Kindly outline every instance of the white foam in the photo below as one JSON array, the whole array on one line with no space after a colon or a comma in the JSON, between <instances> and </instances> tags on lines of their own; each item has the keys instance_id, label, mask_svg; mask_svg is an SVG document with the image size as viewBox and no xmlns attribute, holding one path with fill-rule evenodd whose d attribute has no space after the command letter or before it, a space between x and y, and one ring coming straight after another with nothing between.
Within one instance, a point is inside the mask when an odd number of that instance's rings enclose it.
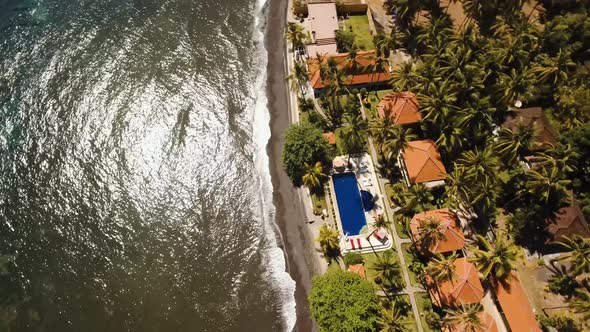
<instances>
[{"instance_id":1,"label":"white foam","mask_svg":"<svg viewBox=\"0 0 590 332\"><path fill-rule=\"evenodd\" d=\"M273 191L269 169L269 159L266 151L266 147L271 136L269 111L267 106L266 87L267 73L266 75L267 55L265 47L258 47L260 59L255 89L256 97L255 106L253 110L253 120L252 135L255 148L254 157L254 162L259 178L259 190L262 209L261 216L264 220L264 225L269 245L266 254L269 276L277 287L282 303L282 313L284 321L285 331L292 331L296 321L296 304L294 295L295 291L295 282L286 271L285 255L278 245L277 235L280 239L280 234L274 222L275 208L272 202L272 191ZM268 0L258 0L255 37L255 41L262 46L264 39L264 29L266 22L265 8Z\"/></svg>"}]
</instances>

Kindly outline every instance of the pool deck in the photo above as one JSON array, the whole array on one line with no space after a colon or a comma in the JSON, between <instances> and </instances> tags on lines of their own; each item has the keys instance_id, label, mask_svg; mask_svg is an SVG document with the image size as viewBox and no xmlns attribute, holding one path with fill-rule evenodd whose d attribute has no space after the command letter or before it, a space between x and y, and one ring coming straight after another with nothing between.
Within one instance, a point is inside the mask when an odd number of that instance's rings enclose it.
<instances>
[{"instance_id":1,"label":"pool deck","mask_svg":"<svg viewBox=\"0 0 590 332\"><path fill-rule=\"evenodd\" d=\"M340 233L340 241L341 251L344 253L351 251L362 253L368 253L373 251L382 251L390 249L393 245L392 236L387 229L387 238L380 240L372 235L373 226L376 216L384 214L384 208L385 200L380 188L371 156L367 153L359 155L352 155L350 159L352 165L352 169L347 169L346 172L354 172L360 190L364 190L370 192L373 196L377 198L374 209L365 213L365 217L367 224L358 235L346 236L343 232L342 224L337 202L330 202L334 211L336 224ZM333 182L329 180L329 188L332 199L336 199L336 194L334 188ZM349 156L341 156L347 160Z\"/></svg>"}]
</instances>

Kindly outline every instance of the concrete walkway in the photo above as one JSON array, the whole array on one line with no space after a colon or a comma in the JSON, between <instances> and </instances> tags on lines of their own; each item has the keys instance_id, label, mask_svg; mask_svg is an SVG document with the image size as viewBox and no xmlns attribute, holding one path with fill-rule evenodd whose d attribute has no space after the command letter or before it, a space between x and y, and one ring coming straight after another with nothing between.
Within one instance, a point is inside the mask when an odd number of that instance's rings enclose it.
<instances>
[{"instance_id":1,"label":"concrete walkway","mask_svg":"<svg viewBox=\"0 0 590 332\"><path fill-rule=\"evenodd\" d=\"M420 332L424 331L420 317L420 312L414 294L418 292L425 292L424 288L413 286L410 279L407 264L402 250L402 244L411 243L411 240L407 238L402 239L397 233L397 232L394 226L391 230L396 251L399 259L403 277L406 287L400 292L397 294L405 294L409 295L410 302L418 330ZM369 133L368 138L370 154L373 160L373 164L378 168L378 155L371 136ZM380 189L382 193L386 193L385 188L385 184L390 182L382 177L381 177L379 172L376 173ZM384 204L386 216L392 222L394 222L394 211L389 204ZM367 120L366 111L363 104L361 95L359 93L358 97L361 108L361 114L363 119Z\"/></svg>"}]
</instances>

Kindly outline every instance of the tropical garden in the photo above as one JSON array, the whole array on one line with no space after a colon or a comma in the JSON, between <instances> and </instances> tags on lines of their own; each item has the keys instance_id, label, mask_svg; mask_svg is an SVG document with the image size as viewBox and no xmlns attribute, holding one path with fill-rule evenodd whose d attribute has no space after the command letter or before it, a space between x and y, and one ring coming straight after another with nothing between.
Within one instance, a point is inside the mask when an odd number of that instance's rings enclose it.
<instances>
[{"instance_id":1,"label":"tropical garden","mask_svg":"<svg viewBox=\"0 0 590 332\"><path fill-rule=\"evenodd\" d=\"M294 91L300 91L302 111L308 113L305 124L322 132L334 131L338 136L337 153L355 153L367 150L367 136L373 137L378 151L383 175L391 180L391 203L401 208L395 222L405 226L415 213L448 206L476 217L470 225L474 234L469 261L476 265L483 279L491 283L504 281L524 261L522 248L541 253L567 251L557 263L565 263L550 283L549 290L564 295L575 317L540 317L541 325L581 332L584 320L588 321L590 294L589 276L590 240L574 235L551 241L546 226L559 210L575 203L580 206L586 218L590 216L590 5L585 1L535 1L470 0L448 1L461 4L466 19L456 22L439 1L386 0L386 8L396 18L392 33L374 35L376 64L367 68L358 68L354 40L346 44L350 60L344 69L317 56L321 69L321 77L326 87L317 100L317 107L303 98L309 76L305 61L297 62L290 78ZM412 128L397 126L388 118L369 117L366 121L360 116L358 96L380 98L373 87L361 90L351 89L346 83L347 71L374 72L389 65L390 54L400 50L410 55L412 60L394 65L390 87L394 91L410 91L417 95L423 120L419 126ZM448 174L444 187L433 190L419 185L408 187L401 181L396 155L415 139L432 139L438 147ZM425 255L412 248L415 274L421 278L424 272L439 281L450 280L454 274L452 262L461 254ZM555 144L543 144L539 138L542 134L536 126L520 124L510 128L502 125L518 108L541 107L557 137ZM442 328L444 324L478 324L479 305L443 309L429 319L432 329ZM312 170L304 164L325 167L321 174L328 174L330 149L321 138L314 143L326 151L322 156L301 155L301 173L289 173L295 184L301 184L303 176ZM436 226L425 223L419 241L426 246L441 239ZM395 307L385 303L375 314L382 312L381 320L372 320L370 331L380 326L377 322L396 317L395 310L386 313L384 308ZM288 161L291 153L285 149L284 160Z\"/></svg>"}]
</instances>

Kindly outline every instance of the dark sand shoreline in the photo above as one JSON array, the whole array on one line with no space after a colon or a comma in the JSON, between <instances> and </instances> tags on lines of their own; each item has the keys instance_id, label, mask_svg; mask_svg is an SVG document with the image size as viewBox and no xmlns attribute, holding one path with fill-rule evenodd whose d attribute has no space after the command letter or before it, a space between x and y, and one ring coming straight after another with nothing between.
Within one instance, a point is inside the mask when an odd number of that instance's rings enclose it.
<instances>
[{"instance_id":1,"label":"dark sand shoreline","mask_svg":"<svg viewBox=\"0 0 590 332\"><path fill-rule=\"evenodd\" d=\"M314 272L313 239L306 223L304 209L299 192L292 184L282 167L281 156L284 132L290 123L290 115L285 67L285 42L283 38L284 29L286 25L288 0L269 0L267 11L267 23L264 43L268 53L267 76L267 94L270 117L271 135L267 147L267 151L273 187L273 199L276 209L275 221L282 235L282 245L287 261L288 271L296 283L295 297L297 306L297 321L295 331L311 331L315 329L310 313L307 299L311 285L311 277Z\"/></svg>"}]
</instances>

